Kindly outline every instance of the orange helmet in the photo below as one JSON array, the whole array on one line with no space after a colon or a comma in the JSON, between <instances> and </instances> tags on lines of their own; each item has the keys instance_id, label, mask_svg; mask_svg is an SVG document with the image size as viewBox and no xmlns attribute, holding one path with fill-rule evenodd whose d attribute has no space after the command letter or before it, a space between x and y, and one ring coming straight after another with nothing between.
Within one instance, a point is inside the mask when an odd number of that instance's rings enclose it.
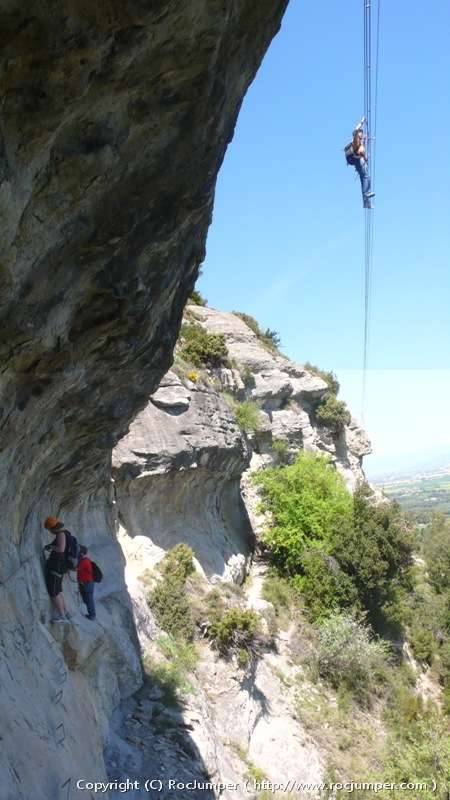
<instances>
[{"instance_id":1,"label":"orange helmet","mask_svg":"<svg viewBox=\"0 0 450 800\"><path fill-rule=\"evenodd\" d=\"M44 527L51 530L52 529L62 527L62 523L61 522L57 517L53 516L48 516L45 521L44 523Z\"/></svg>"}]
</instances>

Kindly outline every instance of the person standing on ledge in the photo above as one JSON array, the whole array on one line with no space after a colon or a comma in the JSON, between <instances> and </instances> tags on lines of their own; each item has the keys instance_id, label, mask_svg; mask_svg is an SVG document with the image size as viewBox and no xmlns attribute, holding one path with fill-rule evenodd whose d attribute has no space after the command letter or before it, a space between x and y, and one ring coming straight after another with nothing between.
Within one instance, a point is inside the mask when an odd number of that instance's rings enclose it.
<instances>
[{"instance_id":1,"label":"person standing on ledge","mask_svg":"<svg viewBox=\"0 0 450 800\"><path fill-rule=\"evenodd\" d=\"M63 576L66 571L66 534L63 523L55 516L48 516L44 523L44 527L55 537L53 542L47 545L44 549L51 552L45 564L45 580L47 590L54 608L54 613L51 619L51 622L63 623L70 620L70 614L66 611L62 587L62 582Z\"/></svg>"},{"instance_id":2,"label":"person standing on ledge","mask_svg":"<svg viewBox=\"0 0 450 800\"><path fill-rule=\"evenodd\" d=\"M83 601L88 611L87 618L91 620L95 620L96 616L94 597L94 590L95 586L94 575L94 567L92 562L87 555L87 547L82 545L80 548L80 559L77 570L77 576L80 594Z\"/></svg>"}]
</instances>

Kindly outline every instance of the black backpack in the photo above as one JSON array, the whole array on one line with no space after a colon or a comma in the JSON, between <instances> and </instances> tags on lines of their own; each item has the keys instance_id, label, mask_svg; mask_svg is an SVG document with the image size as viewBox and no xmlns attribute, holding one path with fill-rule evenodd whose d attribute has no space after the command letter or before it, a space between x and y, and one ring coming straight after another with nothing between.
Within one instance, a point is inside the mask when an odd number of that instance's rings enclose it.
<instances>
[{"instance_id":1,"label":"black backpack","mask_svg":"<svg viewBox=\"0 0 450 800\"><path fill-rule=\"evenodd\" d=\"M103 574L99 566L93 561L91 561L92 565L94 581L95 583L99 583L101 582L103 578Z\"/></svg>"},{"instance_id":2,"label":"black backpack","mask_svg":"<svg viewBox=\"0 0 450 800\"><path fill-rule=\"evenodd\" d=\"M66 536L65 561L66 571L71 570L76 570L80 559L80 546L76 537L71 534L67 529L64 532Z\"/></svg>"},{"instance_id":3,"label":"black backpack","mask_svg":"<svg viewBox=\"0 0 450 800\"><path fill-rule=\"evenodd\" d=\"M354 166L355 161L357 157L355 155L353 148L353 142L351 142L345 146L344 151L345 156L347 164L348 165Z\"/></svg>"}]
</instances>

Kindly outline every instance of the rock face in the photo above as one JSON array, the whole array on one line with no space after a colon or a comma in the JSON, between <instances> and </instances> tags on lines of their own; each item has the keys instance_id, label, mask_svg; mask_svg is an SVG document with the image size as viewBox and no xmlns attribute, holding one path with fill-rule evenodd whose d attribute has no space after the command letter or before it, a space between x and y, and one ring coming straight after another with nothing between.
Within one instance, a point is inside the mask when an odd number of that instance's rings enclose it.
<instances>
[{"instance_id":1,"label":"rock face","mask_svg":"<svg viewBox=\"0 0 450 800\"><path fill-rule=\"evenodd\" d=\"M273 607L261 596L265 567L249 558L264 521L258 511L259 499L251 478L252 471L278 462L275 439L285 440L289 459L302 449L328 453L351 489L363 477L362 458L371 449L366 436L353 419L338 436L318 424L315 412L328 387L321 378L267 348L240 317L204 307L188 306L187 320L200 322L209 332L224 335L232 367L210 370L207 375L189 369L175 359L181 378L173 371L168 372L113 453L115 501L120 525L120 541L127 561L126 580L132 600L142 648L148 658L157 653L160 634L147 603L147 573L175 543L184 542L191 546L199 570L209 581L242 584L250 569L250 579L243 587L242 602L263 616L267 630ZM112 780L128 771L143 781L147 773L164 777L159 797L171 797L165 778L176 773L181 781L204 782L206 773L213 785L233 782L237 788L220 793L227 800L258 797L258 791L248 776L264 776L268 780L285 786L291 778L307 784L323 780L324 760L317 744L312 740L298 718L298 705L314 702L314 686L300 686L301 673L294 665L294 625L293 630L278 634L272 651L261 654L245 675L230 661L216 656L206 644L197 646L202 654L193 680L194 692L182 705L171 711L146 683L137 696L127 702L115 719L115 729L106 756ZM238 428L228 395L238 400L253 400L260 410L260 430L247 436ZM217 789L190 790L194 798L219 796Z\"/></svg>"},{"instance_id":2,"label":"rock face","mask_svg":"<svg viewBox=\"0 0 450 800\"><path fill-rule=\"evenodd\" d=\"M158 560L169 548L181 541L190 543L202 570L211 579L216 573L243 581L245 559L251 544L251 530L240 494L240 478L250 461L247 444L233 417L231 410L213 389L186 381L190 385L188 390L173 372L168 372L147 407L132 424L128 435L118 444L113 453L113 471L120 522L139 548L143 536L150 540L154 559ZM146 558L151 564L152 558L147 546Z\"/></svg>"},{"instance_id":3,"label":"rock face","mask_svg":"<svg viewBox=\"0 0 450 800\"><path fill-rule=\"evenodd\" d=\"M121 554L113 535L113 507L109 483L110 451L167 370L185 302L195 280L211 215L215 181L246 90L281 19L287 0L238 0L229 6L221 0L176 0L166 3L65 0L55 5L48 0L10 1L0 10L2 95L0 135L0 216L2 224L0 263L0 478L2 559L0 564L1 652L0 715L8 732L1 747L2 797L41 800L77 794L74 781L81 772L104 778L101 746L111 709L140 683L140 668ZM81 540L92 547L108 577L99 594L99 632L85 632L85 624L54 639L48 628L49 607L40 566L42 519L50 513L58 513ZM76 611L76 593L65 578L69 607Z\"/></svg>"},{"instance_id":4,"label":"rock face","mask_svg":"<svg viewBox=\"0 0 450 800\"><path fill-rule=\"evenodd\" d=\"M288 445L288 452L294 454L301 449L327 453L343 476L349 488L353 489L357 481L363 479L362 458L371 452L370 442L354 418L337 437L332 435L329 430L318 422L315 412L327 389L327 385L322 379L278 353L270 351L242 319L234 314L199 306L188 306L188 314L212 333L223 333L228 351L235 369L219 369L217 376L224 390L233 393L239 400L250 399L257 403L262 413L261 431L256 437L253 467L271 463L274 459L271 445L274 439L284 439Z\"/></svg>"},{"instance_id":5,"label":"rock face","mask_svg":"<svg viewBox=\"0 0 450 800\"><path fill-rule=\"evenodd\" d=\"M258 513L259 499L251 480L252 471L278 462L273 444L276 439L286 441L288 459L301 449L328 453L351 490L363 476L362 457L371 450L366 435L354 420L337 436L318 424L314 411L328 388L323 380L281 355L268 351L249 327L237 316L204 307L188 306L187 317L199 321L209 332L224 335L233 368L213 370L208 380L194 383L186 375L181 381L173 371L166 374L144 411L139 414L113 452L113 469L116 502L123 535L122 544L128 558L138 558L138 552L150 566L161 558L168 549L181 541L190 545L203 572L209 579L220 578L242 583L251 549L263 522ZM235 423L234 414L221 395L223 390L241 400L252 399L260 409L261 427L256 433L247 438Z\"/></svg>"}]
</instances>

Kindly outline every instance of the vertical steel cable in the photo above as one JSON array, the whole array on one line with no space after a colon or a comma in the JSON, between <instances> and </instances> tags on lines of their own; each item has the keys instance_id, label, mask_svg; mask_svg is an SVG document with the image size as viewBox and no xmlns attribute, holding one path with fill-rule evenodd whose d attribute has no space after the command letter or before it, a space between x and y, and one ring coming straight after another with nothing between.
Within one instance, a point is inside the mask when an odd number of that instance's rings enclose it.
<instances>
[{"instance_id":1,"label":"vertical steel cable","mask_svg":"<svg viewBox=\"0 0 450 800\"><path fill-rule=\"evenodd\" d=\"M372 77L371 73L372 43L371 8L371 0L363 0L364 28L364 114L366 121L366 154L369 173L372 177L372 191L375 190L377 110L378 96L378 75L380 32L380 10L381 0L378 0L377 11L376 35L375 89L374 112L374 126L372 138ZM362 422L364 418L367 388L367 376L371 310L372 285L373 281L373 252L374 230L374 210L365 209L365 246L364 295L364 322L363 355L362 398Z\"/></svg>"}]
</instances>

